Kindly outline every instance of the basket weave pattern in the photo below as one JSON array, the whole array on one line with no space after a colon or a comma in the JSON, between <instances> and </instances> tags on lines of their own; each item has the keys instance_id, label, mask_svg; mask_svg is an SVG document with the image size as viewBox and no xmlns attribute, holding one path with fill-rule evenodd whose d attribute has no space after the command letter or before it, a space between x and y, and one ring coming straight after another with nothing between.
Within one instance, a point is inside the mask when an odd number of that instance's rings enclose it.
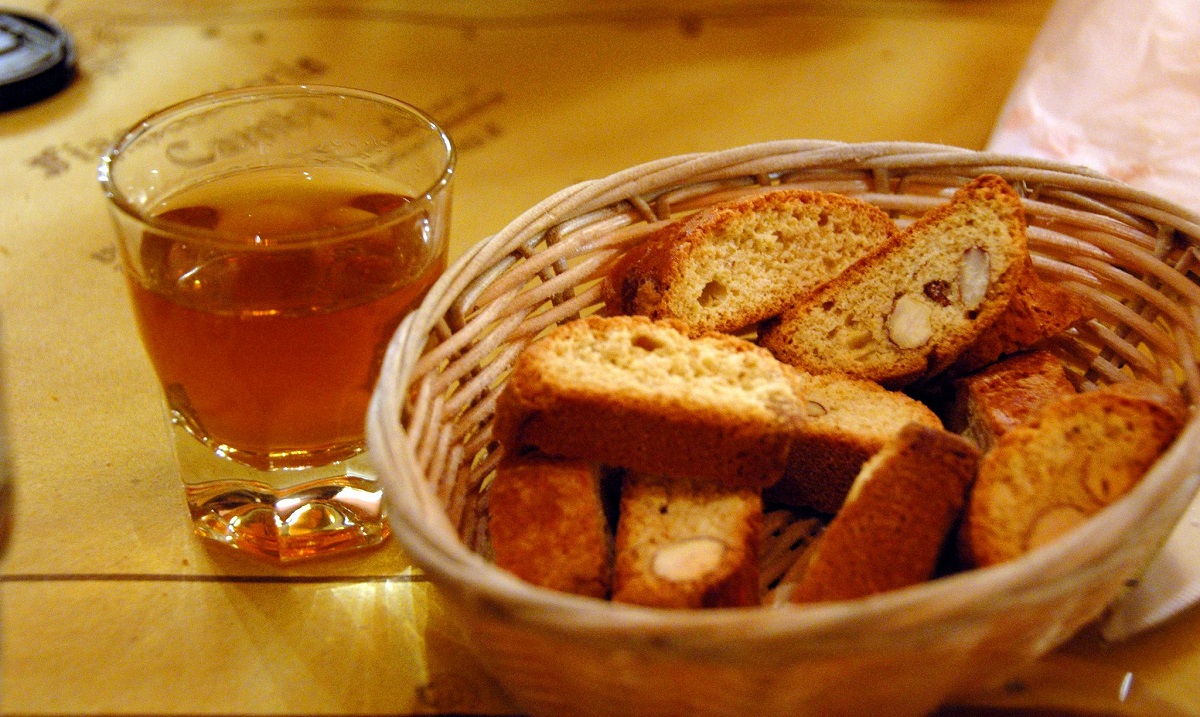
<instances>
[{"instance_id":1,"label":"basket weave pattern","mask_svg":"<svg viewBox=\"0 0 1200 717\"><path fill-rule=\"evenodd\" d=\"M657 160L596 181L575 185L543 201L456 262L400 327L389 347L367 424L370 446L383 480L396 533L418 565L427 571L465 624L485 665L524 709L536 714L789 714L923 714L945 700L997 682L1066 639L1103 611L1150 560L1200 484L1200 421L1192 419L1174 446L1130 495L1065 538L1017 561L850 603L681 613L612 604L537 589L496 568L477 554L486 481L499 458L489 434L495 398L520 349L548 328L599 308L599 279L621 252L661 224L715 202L786 185L852 194L885 209L902 225L947 199L954 188L985 172L1007 178L1023 197L1035 270L1082 296L1091 312L1088 323L1057 339L1052 347L1085 389L1139 376L1178 389L1190 406L1200 398L1200 216L1089 171L1050 162L923 144L784 141Z\"/></svg>"}]
</instances>

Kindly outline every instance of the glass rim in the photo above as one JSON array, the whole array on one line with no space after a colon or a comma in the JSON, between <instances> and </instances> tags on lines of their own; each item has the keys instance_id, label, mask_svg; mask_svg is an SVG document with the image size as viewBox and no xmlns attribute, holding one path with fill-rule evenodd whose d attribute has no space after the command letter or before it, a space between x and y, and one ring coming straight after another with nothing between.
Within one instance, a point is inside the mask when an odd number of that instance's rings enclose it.
<instances>
[{"instance_id":1,"label":"glass rim","mask_svg":"<svg viewBox=\"0 0 1200 717\"><path fill-rule=\"evenodd\" d=\"M247 248L244 235L235 235L220 230L204 228L161 219L137 208L115 184L112 165L129 146L167 119L192 109L211 104L230 105L266 98L345 96L391 106L409 113L436 136L445 150L441 171L435 179L402 206L369 219L342 226L287 233L255 242L252 246L267 249L272 247L299 248L372 232L404 220L419 210L420 204L433 201L434 197L448 188L456 169L457 149L447 131L424 111L409 103L377 92L333 85L313 84L286 84L255 86L216 91L180 101L152 112L122 131L119 137L101 156L97 170L97 179L108 202L123 214L151 229L172 236L184 237L216 245L229 244Z\"/></svg>"}]
</instances>

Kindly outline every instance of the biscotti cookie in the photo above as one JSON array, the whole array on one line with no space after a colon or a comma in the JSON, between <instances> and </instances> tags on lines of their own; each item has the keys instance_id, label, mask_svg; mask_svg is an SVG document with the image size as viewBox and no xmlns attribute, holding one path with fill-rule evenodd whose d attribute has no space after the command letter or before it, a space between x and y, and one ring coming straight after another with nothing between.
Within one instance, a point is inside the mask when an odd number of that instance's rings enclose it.
<instances>
[{"instance_id":1,"label":"biscotti cookie","mask_svg":"<svg viewBox=\"0 0 1200 717\"><path fill-rule=\"evenodd\" d=\"M644 317L589 317L564 324L530 345L519 356L497 401L493 435L510 453L534 446L545 453L591 460L647 473L705 479L730 487L763 487L779 480L798 426L805 420L806 404L793 370L753 343L720 333L691 338L676 322L653 322Z\"/></svg>"},{"instance_id":2,"label":"biscotti cookie","mask_svg":"<svg viewBox=\"0 0 1200 717\"><path fill-rule=\"evenodd\" d=\"M842 195L804 190L779 190L712 206L667 226L627 252L605 280L603 292L607 313L643 315L656 319L671 318L684 322L693 334L712 330L732 333L782 312L797 297L827 282L856 261L890 240L898 232L893 221L881 210L865 202Z\"/></svg>"},{"instance_id":3,"label":"biscotti cookie","mask_svg":"<svg viewBox=\"0 0 1200 717\"><path fill-rule=\"evenodd\" d=\"M980 335L978 339L959 356L948 370L950 375L962 375L992 364L1000 358L1034 347L1040 342L1059 334L1085 318L1085 307L1080 298L1066 288L1039 278L1030 265L1025 270L1008 306L992 325Z\"/></svg>"},{"instance_id":4,"label":"biscotti cookie","mask_svg":"<svg viewBox=\"0 0 1200 717\"><path fill-rule=\"evenodd\" d=\"M973 441L985 452L990 451L1001 436L1011 428L1025 421L1029 416L1046 403L1076 393L1076 388L1067 376L1062 364L1050 351L1031 351L1011 356L983 370L954 382L954 405L948 421L950 429Z\"/></svg>"},{"instance_id":5,"label":"biscotti cookie","mask_svg":"<svg viewBox=\"0 0 1200 717\"><path fill-rule=\"evenodd\" d=\"M952 363L1006 308L1028 262L1024 216L1020 199L1001 177L985 174L958 190L949 203L927 213L890 243L857 263L765 325L759 342L784 361L814 373L843 372L897 388L938 373Z\"/></svg>"},{"instance_id":6,"label":"biscotti cookie","mask_svg":"<svg viewBox=\"0 0 1200 717\"><path fill-rule=\"evenodd\" d=\"M1105 391L1156 403L1172 414L1181 425L1188 420L1188 407L1182 396L1175 390L1169 389L1158 383L1140 379L1135 379L1111 384L1104 387Z\"/></svg>"},{"instance_id":7,"label":"biscotti cookie","mask_svg":"<svg viewBox=\"0 0 1200 717\"><path fill-rule=\"evenodd\" d=\"M785 576L784 583L790 583L789 601L801 603L858 598L923 582L932 578L944 545L960 513L968 488L974 479L980 455L978 449L967 440L946 431L912 423L904 428L863 466L843 506L812 549L797 566L795 575Z\"/></svg>"},{"instance_id":8,"label":"biscotti cookie","mask_svg":"<svg viewBox=\"0 0 1200 717\"><path fill-rule=\"evenodd\" d=\"M704 481L630 474L623 481L616 540L613 591L613 601L656 607L677 608L735 607L759 605L759 574L758 555L762 526L762 501L759 492L749 489L725 489Z\"/></svg>"},{"instance_id":9,"label":"biscotti cookie","mask_svg":"<svg viewBox=\"0 0 1200 717\"><path fill-rule=\"evenodd\" d=\"M808 419L799 430L783 476L779 482L765 491L764 496L768 501L807 507L826 513L836 513L865 461L873 455L906 424L917 423L934 428L942 428L942 422L935 413L922 403L900 392L886 390L876 383L837 374L811 375L798 372L806 399Z\"/></svg>"},{"instance_id":10,"label":"biscotti cookie","mask_svg":"<svg viewBox=\"0 0 1200 717\"><path fill-rule=\"evenodd\" d=\"M519 457L507 456L500 462L488 490L488 534L494 562L500 567L535 585L579 595L606 598L610 591L612 567L612 537L601 497L601 471L599 465L588 461L556 458L535 454Z\"/></svg>"},{"instance_id":11,"label":"biscotti cookie","mask_svg":"<svg viewBox=\"0 0 1200 717\"><path fill-rule=\"evenodd\" d=\"M978 478L971 494L960 533L960 552L966 565L985 567L1009 560L1057 539L1130 491L1174 439L1182 424L1181 416L1158 399L1135 394L1128 385L1114 390L1102 389L1070 396L1047 404L1023 424L1010 428L981 462Z\"/></svg>"}]
</instances>

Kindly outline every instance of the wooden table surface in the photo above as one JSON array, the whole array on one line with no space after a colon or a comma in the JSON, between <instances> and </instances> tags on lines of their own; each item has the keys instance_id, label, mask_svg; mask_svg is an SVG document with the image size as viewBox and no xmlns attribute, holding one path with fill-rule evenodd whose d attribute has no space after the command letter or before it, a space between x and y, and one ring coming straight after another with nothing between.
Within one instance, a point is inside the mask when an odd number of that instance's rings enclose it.
<instances>
[{"instance_id":1,"label":"wooden table surface","mask_svg":"<svg viewBox=\"0 0 1200 717\"><path fill-rule=\"evenodd\" d=\"M81 74L68 90L40 104L0 115L0 321L4 398L16 476L15 530L0 565L0 710L5 714L512 714L503 693L481 672L432 588L393 541L371 552L282 568L210 547L192 536L163 418L159 391L137 339L94 169L100 152L123 128L155 108L217 88L273 82L339 84L384 92L424 107L447 126L460 148L452 231L454 256L559 188L658 157L782 138L931 141L981 149L1050 5L1049 0L863 0L791 2L511 2L208 2L17 2L14 7L50 13L75 35ZM979 701L1010 707L1035 704L1143 715L1145 706L1168 703L1184 714L1200 714L1200 612L1192 609L1164 626L1119 645L1104 644L1090 630L1026 673L1020 686Z\"/></svg>"}]
</instances>

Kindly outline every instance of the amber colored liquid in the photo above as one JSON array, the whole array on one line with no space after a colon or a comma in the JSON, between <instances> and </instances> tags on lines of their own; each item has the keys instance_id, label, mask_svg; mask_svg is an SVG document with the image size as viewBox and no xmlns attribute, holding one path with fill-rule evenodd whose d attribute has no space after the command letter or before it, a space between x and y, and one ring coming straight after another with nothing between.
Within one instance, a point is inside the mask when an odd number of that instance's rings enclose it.
<instances>
[{"instance_id":1,"label":"amber colored liquid","mask_svg":"<svg viewBox=\"0 0 1200 717\"><path fill-rule=\"evenodd\" d=\"M341 177L314 178L282 175L228 179L174 196L158 215L178 222L232 232L245 244L214 247L147 232L140 249L142 276L129 278L133 303L146 348L165 390L175 420L216 451L259 469L315 465L345 458L362 449L366 410L387 341L403 316L416 305L445 266L445 248L427 246L427 218L422 213L397 225L347 238L298 241L298 233L358 223L406 204L406 197L352 184Z\"/></svg>"}]
</instances>

